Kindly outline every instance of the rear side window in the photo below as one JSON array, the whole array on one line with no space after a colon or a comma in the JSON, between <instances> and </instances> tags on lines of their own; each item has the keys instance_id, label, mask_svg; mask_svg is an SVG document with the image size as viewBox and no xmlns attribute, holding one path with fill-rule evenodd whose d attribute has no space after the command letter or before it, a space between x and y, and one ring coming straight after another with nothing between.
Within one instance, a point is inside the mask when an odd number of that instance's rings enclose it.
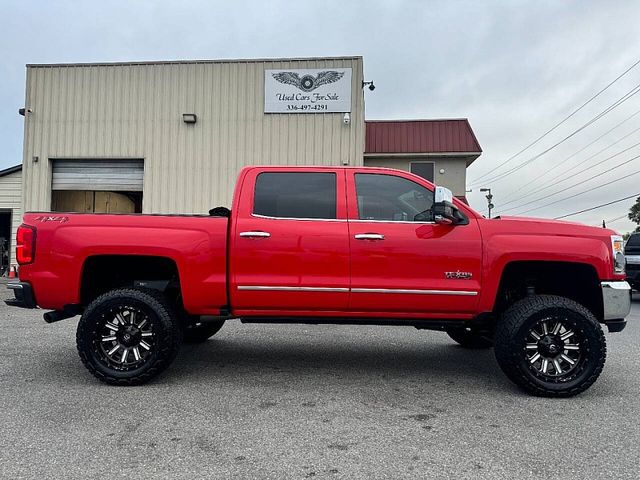
<instances>
[{"instance_id":1,"label":"rear side window","mask_svg":"<svg viewBox=\"0 0 640 480\"><path fill-rule=\"evenodd\" d=\"M336 173L281 172L269 172L259 174L256 181L253 213L266 216L286 218L336 219Z\"/></svg>"}]
</instances>

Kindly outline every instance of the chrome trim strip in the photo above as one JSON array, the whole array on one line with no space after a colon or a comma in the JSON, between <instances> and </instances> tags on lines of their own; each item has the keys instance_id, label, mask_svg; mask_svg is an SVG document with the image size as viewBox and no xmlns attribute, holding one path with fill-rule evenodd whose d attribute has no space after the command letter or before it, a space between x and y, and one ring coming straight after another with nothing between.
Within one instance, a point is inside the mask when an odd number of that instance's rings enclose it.
<instances>
[{"instance_id":1,"label":"chrome trim strip","mask_svg":"<svg viewBox=\"0 0 640 480\"><path fill-rule=\"evenodd\" d=\"M473 296L477 295L478 291L467 291L459 290L461 291L447 290L428 290L406 289L395 289L373 288L352 288L351 291L355 293L382 293L405 294L439 295Z\"/></svg>"},{"instance_id":2,"label":"chrome trim strip","mask_svg":"<svg viewBox=\"0 0 640 480\"><path fill-rule=\"evenodd\" d=\"M374 223L397 224L412 224L417 226L422 225L429 225L436 224L436 222L432 222L402 221L384 220L354 219L349 219L349 223Z\"/></svg>"},{"instance_id":3,"label":"chrome trim strip","mask_svg":"<svg viewBox=\"0 0 640 480\"><path fill-rule=\"evenodd\" d=\"M637 265L640 264L640 255L625 255L626 263L629 264Z\"/></svg>"},{"instance_id":4,"label":"chrome trim strip","mask_svg":"<svg viewBox=\"0 0 640 480\"><path fill-rule=\"evenodd\" d=\"M23 289L23 285L18 283L6 283L7 289L18 290Z\"/></svg>"},{"instance_id":5,"label":"chrome trim strip","mask_svg":"<svg viewBox=\"0 0 640 480\"><path fill-rule=\"evenodd\" d=\"M286 291L309 292L342 292L365 293L382 293L405 294L440 295L469 296L474 296L478 295L478 291L452 290L423 290L401 289L365 288L350 288L316 287L277 286L245 285L241 285L236 288L243 291Z\"/></svg>"},{"instance_id":6,"label":"chrome trim strip","mask_svg":"<svg viewBox=\"0 0 640 480\"><path fill-rule=\"evenodd\" d=\"M257 214L252 213L251 216L255 218L267 219L272 220L284 220L307 221L311 221L334 222L347 222L347 219L333 219L311 218L306 218L284 217L279 217L269 216Z\"/></svg>"},{"instance_id":7,"label":"chrome trim strip","mask_svg":"<svg viewBox=\"0 0 640 480\"><path fill-rule=\"evenodd\" d=\"M263 286L251 285L247 286L243 285L241 286L237 286L238 290L253 291L290 291L313 292L349 292L349 288L342 288L320 287L305 287L283 286Z\"/></svg>"},{"instance_id":8,"label":"chrome trim strip","mask_svg":"<svg viewBox=\"0 0 640 480\"><path fill-rule=\"evenodd\" d=\"M337 222L364 223L378 223L401 224L426 225L435 225L437 222L427 222L405 221L382 220L342 219L332 219L310 218L279 217L269 216L251 213L251 216L255 218L274 220L282 220L305 221Z\"/></svg>"}]
</instances>

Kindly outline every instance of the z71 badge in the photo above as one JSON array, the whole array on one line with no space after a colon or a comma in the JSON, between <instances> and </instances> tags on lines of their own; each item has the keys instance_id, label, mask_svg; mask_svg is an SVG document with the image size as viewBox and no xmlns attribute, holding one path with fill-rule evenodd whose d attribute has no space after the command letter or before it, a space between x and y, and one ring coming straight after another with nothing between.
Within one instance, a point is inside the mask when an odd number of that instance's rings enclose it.
<instances>
[{"instance_id":1,"label":"z71 badge","mask_svg":"<svg viewBox=\"0 0 640 480\"><path fill-rule=\"evenodd\" d=\"M472 273L470 272L466 272L456 271L454 272L445 272L445 277L448 279L471 279L472 277Z\"/></svg>"}]
</instances>

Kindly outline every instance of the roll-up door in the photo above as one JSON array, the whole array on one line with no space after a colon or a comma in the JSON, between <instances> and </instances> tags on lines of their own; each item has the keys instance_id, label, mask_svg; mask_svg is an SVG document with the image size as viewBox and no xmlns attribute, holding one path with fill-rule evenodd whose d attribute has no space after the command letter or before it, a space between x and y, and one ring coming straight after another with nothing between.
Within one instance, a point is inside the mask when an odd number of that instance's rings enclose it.
<instances>
[{"instance_id":1,"label":"roll-up door","mask_svg":"<svg viewBox=\"0 0 640 480\"><path fill-rule=\"evenodd\" d=\"M143 190L143 175L144 171L143 160L82 160L54 159L52 167L52 190L99 191L121 191L134 192Z\"/></svg>"}]
</instances>

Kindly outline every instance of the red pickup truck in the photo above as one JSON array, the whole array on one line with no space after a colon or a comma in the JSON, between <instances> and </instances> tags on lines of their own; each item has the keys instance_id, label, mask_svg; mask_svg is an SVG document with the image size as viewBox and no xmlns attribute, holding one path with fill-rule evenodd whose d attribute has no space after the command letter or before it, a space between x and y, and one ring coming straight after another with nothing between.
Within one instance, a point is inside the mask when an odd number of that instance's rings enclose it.
<instances>
[{"instance_id":1,"label":"red pickup truck","mask_svg":"<svg viewBox=\"0 0 640 480\"><path fill-rule=\"evenodd\" d=\"M630 287L625 281L623 239L611 230L558 221L509 217L486 219L452 196L451 192L410 173L381 168L247 167L240 172L231 210L217 207L208 215L142 215L27 213L16 237L20 281L9 285L16 295L10 304L48 309L44 319L49 323L81 314L77 332L77 348L84 364L100 381L120 385L141 384L169 366L182 341L203 341L218 331L226 319L254 322L330 324L393 325L445 331L455 341L467 348L494 348L498 364L510 379L533 395L570 396L586 390L602 372L606 353L602 324L612 332L622 331L630 308Z\"/></svg>"}]
</instances>

